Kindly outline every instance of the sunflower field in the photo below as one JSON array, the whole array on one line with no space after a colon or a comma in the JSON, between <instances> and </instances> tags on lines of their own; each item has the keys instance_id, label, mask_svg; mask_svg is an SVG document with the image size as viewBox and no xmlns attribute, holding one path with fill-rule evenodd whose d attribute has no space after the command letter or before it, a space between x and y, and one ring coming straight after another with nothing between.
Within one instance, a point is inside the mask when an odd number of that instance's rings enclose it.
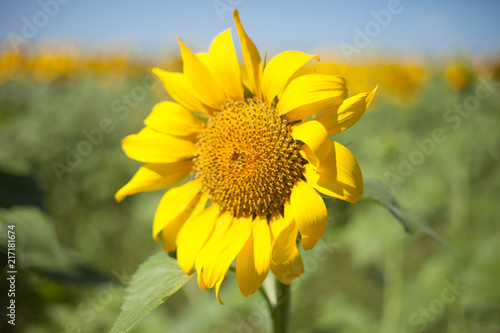
<instances>
[{"instance_id":1,"label":"sunflower field","mask_svg":"<svg viewBox=\"0 0 500 333\"><path fill-rule=\"evenodd\" d=\"M115 193L130 179L142 164L124 155L121 144L124 137L142 130L145 120L157 103L173 100L151 68L158 67L171 72L183 72L181 55L161 54L156 59L136 57L133 52L112 50L89 51L70 44L53 42L23 48L15 53L7 44L0 48L0 244L5 265L1 282L1 332L41 333L46 332L270 332L272 322L265 294L257 292L245 298L240 292L235 272L230 268L219 292L226 305L219 305L213 289L200 291L195 274L187 276L178 267L158 269L166 260L174 260L176 252L163 252L163 244L152 241L151 230L157 207L165 191L150 191L115 202ZM340 75L346 79L349 96L378 89L363 117L347 131L335 135L335 141L350 149L363 173L364 191L359 203L354 204L333 198L323 198L329 215L325 234L310 252L299 247L305 271L292 282L289 332L388 333L432 332L439 333L500 333L500 211L498 202L500 187L500 58L458 54L438 59L412 56L389 59L379 56L349 64L333 55L322 54L322 61L302 67L298 74ZM154 293L147 309L134 296ZM155 294L158 287L172 282L176 278L169 294ZM142 282L134 279L135 272L149 269ZM263 283L263 288L273 289L271 273ZM126 311L141 313L123 317Z\"/></svg>"}]
</instances>

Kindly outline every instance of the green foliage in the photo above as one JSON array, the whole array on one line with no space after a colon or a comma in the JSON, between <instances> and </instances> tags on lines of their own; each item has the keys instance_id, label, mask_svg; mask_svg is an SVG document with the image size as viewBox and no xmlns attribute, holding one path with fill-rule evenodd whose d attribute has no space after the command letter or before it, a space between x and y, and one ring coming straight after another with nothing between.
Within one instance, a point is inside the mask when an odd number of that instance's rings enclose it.
<instances>
[{"instance_id":1,"label":"green foliage","mask_svg":"<svg viewBox=\"0 0 500 333\"><path fill-rule=\"evenodd\" d=\"M364 184L364 193L361 200L375 203L387 209L402 225L405 231L411 234L413 234L421 232L427 234L437 242L452 255L457 256L451 248L441 237L424 222L409 212L401 208L395 197L379 182L373 180L365 181Z\"/></svg>"},{"instance_id":2,"label":"green foliage","mask_svg":"<svg viewBox=\"0 0 500 333\"><path fill-rule=\"evenodd\" d=\"M332 138L348 147L357 158L366 181L365 196L379 203L361 202L355 205L333 200L329 206L329 225L320 247L302 253L307 271L292 285L292 326L296 332L449 332L496 332L500 331L498 278L500 269L497 196L500 192L499 151L500 99L497 86L494 94L481 101L477 110L462 118L459 127L443 119L449 108L473 95L479 80L462 92L453 91L441 78L440 70L434 70L425 85L405 107L392 102L388 93L380 90L369 110L355 126ZM26 81L4 82L0 89L0 171L36 180L36 191L31 180L24 183L33 199L4 202L0 211L0 244L5 247L5 225L16 224L19 257L18 329L23 332L108 332L120 314L123 298L138 294L124 291L122 286L149 283L147 276L131 280L131 275L145 259L162 250L151 238L151 225L162 191L133 195L117 205L112 196L134 173L141 164L127 159L120 146L121 138L140 130L153 105L168 97L160 85L126 111L113 112L113 102L142 84L145 73L125 78L83 78L72 81L59 80L44 84ZM212 292L201 291L194 280L186 284L167 301L133 327L130 332L268 332L270 317L259 293L245 298L239 293L234 275L229 274L222 285L221 294L226 306L219 306ZM92 151L59 177L53 162L67 165L69 151L88 139L85 134L99 128L102 119L110 119L115 129L103 135L101 143L92 145ZM419 165L403 175L397 169L419 147L415 142L430 139L435 128L441 128L446 139L435 146ZM165 254L160 253L141 266L139 272L158 259L153 274L172 269L183 282L180 271ZM154 298L155 287L166 292L165 276L151 278L149 307L162 303L166 293ZM145 312L136 298L127 298L125 307L138 310L133 318L123 314L120 320L132 324ZM456 280L467 288L452 295L447 284ZM460 261L443 249L441 238L453 249ZM388 180L387 173L401 177L399 183ZM8 193L22 193L22 187L17 186ZM442 301L442 292L454 300L450 302ZM430 311L428 320L420 311ZM40 209L40 192L45 210ZM376 179L383 183L372 183L367 179ZM7 330L2 321L0 331ZM403 229L413 232L411 238Z\"/></svg>"},{"instance_id":3,"label":"green foliage","mask_svg":"<svg viewBox=\"0 0 500 333\"><path fill-rule=\"evenodd\" d=\"M188 276L178 266L177 261L166 253L162 252L151 257L142 264L134 275L126 291L125 301L122 307L122 311L111 331L112 332L127 332L139 321L150 312L168 299L174 293L190 280L193 275Z\"/></svg>"}]
</instances>

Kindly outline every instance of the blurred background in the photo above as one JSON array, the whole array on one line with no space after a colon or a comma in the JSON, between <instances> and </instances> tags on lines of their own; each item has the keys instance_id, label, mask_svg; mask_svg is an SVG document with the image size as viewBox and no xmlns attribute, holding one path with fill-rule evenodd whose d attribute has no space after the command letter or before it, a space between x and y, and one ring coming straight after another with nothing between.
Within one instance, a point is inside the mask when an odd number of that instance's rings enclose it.
<instances>
[{"instance_id":1,"label":"blurred background","mask_svg":"<svg viewBox=\"0 0 500 333\"><path fill-rule=\"evenodd\" d=\"M412 236L389 211L366 200L354 205L328 200L329 223L325 237L316 250L302 253L307 272L293 283L292 332L396 332L500 333L500 212L497 201L500 193L499 159L500 155L500 3L496 1L298 1L209 0L205 1L109 1L51 0L29 1L3 0L0 4L0 223L2 257L6 259L8 225L16 225L16 326L8 325L6 316L8 281L2 277L0 332L106 332L113 326L123 301L124 288L140 263L163 248L151 239L152 220L163 190L131 196L118 205L112 195L129 180L141 164L127 158L121 149L120 139L143 128L142 122L157 102L171 99L149 70L153 67L182 72L177 35L195 52L206 52L214 36L228 28L233 28L233 39L241 61L241 52L231 13L237 7L244 26L264 58L291 49L321 55L316 72L343 75L349 82L350 95L379 88L370 109L353 128L333 138L349 147L359 162L368 188L395 199L407 215L426 222L455 251L451 254L417 225ZM194 279L137 325L132 332L270 332L270 319L260 293L244 298L238 290L234 275L228 275L220 292L227 306L219 306L212 291L200 291Z\"/></svg>"}]
</instances>

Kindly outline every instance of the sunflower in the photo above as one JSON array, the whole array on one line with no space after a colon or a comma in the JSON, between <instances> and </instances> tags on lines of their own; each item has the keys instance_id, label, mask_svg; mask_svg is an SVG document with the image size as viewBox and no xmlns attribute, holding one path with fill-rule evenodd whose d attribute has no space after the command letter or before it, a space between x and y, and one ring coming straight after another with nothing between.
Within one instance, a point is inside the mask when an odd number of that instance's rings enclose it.
<instances>
[{"instance_id":1,"label":"sunflower","mask_svg":"<svg viewBox=\"0 0 500 333\"><path fill-rule=\"evenodd\" d=\"M127 184L115 194L117 202L136 192L162 189L177 184L194 172L194 179L170 189L161 198L153 223L153 239L163 242L165 251L176 251L179 266L189 275L195 267L200 288L214 288L220 303L219 288L234 259L237 281L243 295L247 296L258 290L270 269L281 283L287 284L305 271L298 247L297 235L304 250L311 250L325 232L328 211L320 194L356 203L362 194L363 182L359 165L348 149L336 142L329 140L329 136L339 133L353 125L364 113L375 92L363 93L347 98L347 83L343 77L320 74L294 75L301 67L319 56L293 51L287 51L277 55L264 67L256 47L243 28L237 10L233 14L246 68L241 72L229 28L214 39L208 53L195 54L179 40L183 64L183 73L169 72L156 68L152 71L160 78L168 92L176 102L166 101L157 104L145 121L146 127L137 134L127 136L122 142L123 149L130 158L145 163ZM318 114L315 119L306 119Z\"/></svg>"}]
</instances>

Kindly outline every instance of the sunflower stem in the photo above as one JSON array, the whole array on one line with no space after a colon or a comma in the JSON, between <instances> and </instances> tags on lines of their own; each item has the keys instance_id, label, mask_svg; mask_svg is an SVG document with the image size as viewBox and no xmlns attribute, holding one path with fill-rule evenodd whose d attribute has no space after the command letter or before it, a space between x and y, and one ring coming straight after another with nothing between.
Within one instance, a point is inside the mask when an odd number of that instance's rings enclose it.
<instances>
[{"instance_id":1,"label":"sunflower stem","mask_svg":"<svg viewBox=\"0 0 500 333\"><path fill-rule=\"evenodd\" d=\"M259 290L263 296L268 306L270 312L273 313L274 309L274 307L270 300L268 295L266 291L266 289L265 291L262 285L259 289Z\"/></svg>"},{"instance_id":2,"label":"sunflower stem","mask_svg":"<svg viewBox=\"0 0 500 333\"><path fill-rule=\"evenodd\" d=\"M290 285L283 284L278 280L276 280L275 293L276 291L276 303L272 312L273 326L273 333L288 333L288 321L291 295L290 290Z\"/></svg>"}]
</instances>

